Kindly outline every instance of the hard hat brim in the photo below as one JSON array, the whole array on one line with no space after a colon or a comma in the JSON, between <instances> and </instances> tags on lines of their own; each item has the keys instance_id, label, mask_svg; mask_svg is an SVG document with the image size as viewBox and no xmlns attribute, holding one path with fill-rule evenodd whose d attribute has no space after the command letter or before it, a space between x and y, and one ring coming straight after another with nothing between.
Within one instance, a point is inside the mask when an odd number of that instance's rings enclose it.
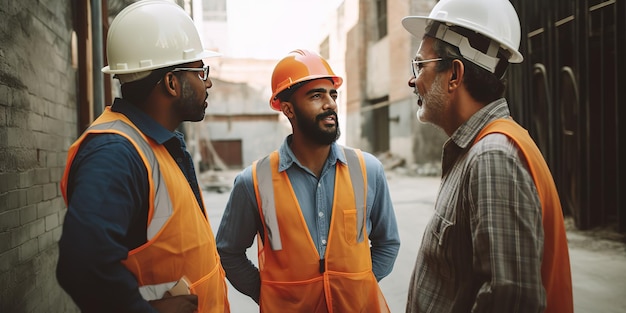
<instances>
[{"instance_id":1,"label":"hard hat brim","mask_svg":"<svg viewBox=\"0 0 626 313\"><path fill-rule=\"evenodd\" d=\"M273 94L270 100L270 106L273 110L280 111L280 100L277 98L280 93L290 88L294 85L301 83L315 80L320 79L332 79L334 84L334 88L337 89L343 84L343 80L341 77L332 75L312 75L314 76L305 77L301 79L294 81L288 86L283 87L277 90Z\"/></svg>"},{"instance_id":2,"label":"hard hat brim","mask_svg":"<svg viewBox=\"0 0 626 313\"><path fill-rule=\"evenodd\" d=\"M147 71L165 67L174 66L180 64L180 60L176 60L169 63L162 64L158 64L151 66L143 67L139 68L125 69L112 70L109 64L101 69L102 73L110 74L126 74ZM223 56L219 52L208 50L204 50L193 58L186 60L185 63L195 62L206 58L217 57Z\"/></svg>"}]
</instances>

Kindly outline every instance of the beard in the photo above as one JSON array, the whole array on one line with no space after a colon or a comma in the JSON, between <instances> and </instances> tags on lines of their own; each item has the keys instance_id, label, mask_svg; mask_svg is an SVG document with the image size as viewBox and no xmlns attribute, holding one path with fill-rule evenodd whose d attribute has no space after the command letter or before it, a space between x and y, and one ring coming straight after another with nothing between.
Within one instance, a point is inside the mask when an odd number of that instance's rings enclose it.
<instances>
[{"instance_id":1,"label":"beard","mask_svg":"<svg viewBox=\"0 0 626 313\"><path fill-rule=\"evenodd\" d=\"M294 104L294 111L296 115L297 126L304 136L313 142L322 145L330 145L338 139L340 135L340 130L337 115L335 111L330 110L315 116L314 120L307 119L298 108L298 106ZM330 116L335 116L335 123L334 127L324 127L320 126L320 122Z\"/></svg>"},{"instance_id":2,"label":"beard","mask_svg":"<svg viewBox=\"0 0 626 313\"><path fill-rule=\"evenodd\" d=\"M420 122L433 124L439 126L439 121L443 118L443 110L446 99L444 89L441 85L441 80L443 79L443 75L437 75L425 95L418 95L420 99L421 105L415 114Z\"/></svg>"},{"instance_id":3,"label":"beard","mask_svg":"<svg viewBox=\"0 0 626 313\"><path fill-rule=\"evenodd\" d=\"M180 103L179 101L178 109L180 112L183 121L189 121L193 122L202 121L205 115L205 109L206 107L204 102L198 104L199 100L193 87L191 83L186 79L182 79L181 94ZM205 94L205 98L202 100L206 100L206 91Z\"/></svg>"}]
</instances>

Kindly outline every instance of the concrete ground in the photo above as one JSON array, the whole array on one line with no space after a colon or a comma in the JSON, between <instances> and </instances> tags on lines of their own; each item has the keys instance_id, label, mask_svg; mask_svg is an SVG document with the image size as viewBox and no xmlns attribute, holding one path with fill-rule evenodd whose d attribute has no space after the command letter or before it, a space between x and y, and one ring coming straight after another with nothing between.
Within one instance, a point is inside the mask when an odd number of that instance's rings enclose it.
<instances>
[{"instance_id":1,"label":"concrete ground","mask_svg":"<svg viewBox=\"0 0 626 313\"><path fill-rule=\"evenodd\" d=\"M574 292L574 305L576 313L613 313L626 312L626 246L621 235L604 231L583 232L574 229L568 219L568 235ZM430 217L440 180L435 177L408 176L388 171L389 187L397 217L402 245L393 272L379 283L392 312L404 312L409 280L424 229ZM213 229L216 233L222 213L230 192L223 189L217 190L213 189L203 192ZM232 313L258 312L258 306L251 300L231 287L229 294ZM235 172L220 173L221 179L231 183ZM255 260L256 248L248 250L249 259Z\"/></svg>"}]
</instances>

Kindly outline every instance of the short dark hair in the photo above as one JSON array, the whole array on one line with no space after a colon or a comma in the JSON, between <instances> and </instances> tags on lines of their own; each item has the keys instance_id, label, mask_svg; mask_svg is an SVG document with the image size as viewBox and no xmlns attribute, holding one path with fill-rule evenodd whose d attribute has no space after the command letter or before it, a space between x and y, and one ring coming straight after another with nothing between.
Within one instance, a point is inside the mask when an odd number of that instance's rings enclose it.
<instances>
[{"instance_id":1,"label":"short dark hair","mask_svg":"<svg viewBox=\"0 0 626 313\"><path fill-rule=\"evenodd\" d=\"M290 101L290 99L293 94L298 89L303 85L308 82L308 80L306 81L302 81L295 84L287 88L279 93L276 97L276 98L282 102L286 101Z\"/></svg>"},{"instance_id":2,"label":"short dark hair","mask_svg":"<svg viewBox=\"0 0 626 313\"><path fill-rule=\"evenodd\" d=\"M506 81L504 74L508 65L508 61L504 58L500 58L496 68L496 73L494 74L474 63L465 59L461 54L459 48L435 37L431 37L434 41L432 48L437 55L444 60L438 62L435 68L437 72L442 72L451 68L453 59L459 59L463 64L465 69L464 78L464 82L470 95L476 100L483 103L489 103L503 97L506 86ZM474 45L475 38L470 38L470 44Z\"/></svg>"},{"instance_id":3,"label":"short dark hair","mask_svg":"<svg viewBox=\"0 0 626 313\"><path fill-rule=\"evenodd\" d=\"M164 75L172 70L178 66L168 66L170 67L161 68L153 70L149 75L141 79L134 81L121 84L121 90L122 98L134 104L142 104L147 98L154 88L164 76Z\"/></svg>"}]
</instances>

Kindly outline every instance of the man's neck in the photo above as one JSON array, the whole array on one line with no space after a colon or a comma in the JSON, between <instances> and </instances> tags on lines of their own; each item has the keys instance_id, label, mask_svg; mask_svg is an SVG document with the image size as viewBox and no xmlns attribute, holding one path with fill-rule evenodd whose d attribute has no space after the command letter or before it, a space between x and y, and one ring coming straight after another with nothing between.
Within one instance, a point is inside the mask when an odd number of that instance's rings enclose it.
<instances>
[{"instance_id":1,"label":"man's neck","mask_svg":"<svg viewBox=\"0 0 626 313\"><path fill-rule=\"evenodd\" d=\"M321 145L313 143L303 138L297 138L294 136L289 146L297 159L301 165L309 169L315 176L319 178L324 165L330 152L331 145Z\"/></svg>"}]
</instances>

